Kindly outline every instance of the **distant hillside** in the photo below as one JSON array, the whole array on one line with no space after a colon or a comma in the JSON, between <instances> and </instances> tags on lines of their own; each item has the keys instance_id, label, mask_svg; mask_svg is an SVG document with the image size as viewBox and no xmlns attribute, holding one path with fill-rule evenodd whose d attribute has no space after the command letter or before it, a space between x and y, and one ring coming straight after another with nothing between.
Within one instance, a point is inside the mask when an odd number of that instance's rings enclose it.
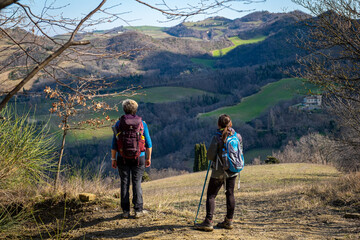
<instances>
[{"instance_id":1,"label":"distant hillside","mask_svg":"<svg viewBox=\"0 0 360 240\"><path fill-rule=\"evenodd\" d=\"M235 126L247 140L244 146L245 150L268 151L281 148L284 144L314 131L325 132L332 119L324 113L307 114L302 112L296 113L287 111L292 103L292 95L275 87L271 90L279 96L267 96L250 101L252 95L259 92L265 85L290 77L283 70L296 64L295 57L307 54L292 42L297 33L307 34L306 30L292 13L275 14L267 12L256 12L239 19L233 20L217 17L197 22L186 22L173 28L165 29L151 26L127 27L120 26L108 31L96 31L78 35L76 39L88 39L96 48L104 53L113 53L114 57L91 61L80 61L76 64L70 61L66 62L59 58L57 64L68 71L74 76L86 76L103 77L112 81L114 85L103 91L107 93L119 92L130 86L141 86L149 91L147 97L139 97L139 113L149 124L154 147L154 167L159 168L169 167L188 170L192 168L183 162L190 162L193 157L194 144L210 139L215 122L212 117L196 119L200 113L222 112L227 111L237 119L239 108L245 116L244 121L253 120L249 123L240 123ZM72 161L94 166L105 156L108 150L108 144L105 139L110 139L111 130L95 131L91 128L87 130L69 134L71 144L66 147L66 156L70 156ZM4 65L13 60L14 68L0 75L0 79L8 79L5 85L15 84L24 72L23 64L26 58L16 58L16 51L20 51L15 46L0 56L0 62ZM24 106L36 106L36 113L43 116L42 121L46 121L52 100L24 96L16 100ZM35 79L31 87L32 91L43 92L45 86L54 86L53 80L44 75ZM122 112L95 113L93 117L103 118L108 115L116 120ZM43 48L34 54L41 54L58 46L48 42L44 42ZM185 33L181 37L170 36L168 32L178 28ZM269 122L269 111L276 112L277 126ZM85 112L72 119L75 123L89 116ZM23 36L28 32L14 29L14 35ZM113 98L108 102L119 104L122 98ZM9 44L0 39L1 49L5 49ZM286 102L279 102L277 97L285 95ZM71 81L71 77L63 75L64 81ZM61 39L66 39L69 35L56 36ZM58 130L58 124L54 124L52 130ZM78 47L86 52L89 48ZM224 108L226 106L237 106L230 109ZM241 102L248 104L246 105L236 105ZM271 110L266 107L269 102Z\"/></svg>"},{"instance_id":2,"label":"distant hillside","mask_svg":"<svg viewBox=\"0 0 360 240\"><path fill-rule=\"evenodd\" d=\"M240 120L245 122L250 121L258 116L272 106L276 105L279 101L292 99L295 95L299 94L299 91L305 92L305 87L302 86L302 81L299 79L282 79L282 80L269 84L261 88L261 91L255 94L248 97L242 99L241 103L233 106L224 107L208 113L200 114L201 117L216 117L221 114L225 113L231 116L235 119Z\"/></svg>"},{"instance_id":3,"label":"distant hillside","mask_svg":"<svg viewBox=\"0 0 360 240\"><path fill-rule=\"evenodd\" d=\"M300 19L304 19L310 16L299 11L287 13L271 13L267 11L263 11L261 12L257 12L251 13L243 17L232 20L218 17L212 18L208 18L202 21L194 22L186 22L164 30L169 34L178 37L191 37L211 40L212 39L217 39L224 37L240 36L245 39L253 37L256 35L268 35L272 33L275 33L284 26L294 23Z\"/></svg>"},{"instance_id":4,"label":"distant hillside","mask_svg":"<svg viewBox=\"0 0 360 240\"><path fill-rule=\"evenodd\" d=\"M237 67L261 64L273 63L275 62L279 63L283 62L294 61L297 55L303 55L307 52L297 47L296 43L297 39L296 38L298 34L306 35L308 29L304 27L305 26L300 23L296 24L291 24L281 28L276 34L270 34L265 40L258 43L244 46L240 46L231 51L223 57L222 61L218 62L220 67ZM262 33L266 34L266 32L262 32ZM246 35L250 37L250 34ZM256 34L261 32L259 31Z\"/></svg>"}]
</instances>

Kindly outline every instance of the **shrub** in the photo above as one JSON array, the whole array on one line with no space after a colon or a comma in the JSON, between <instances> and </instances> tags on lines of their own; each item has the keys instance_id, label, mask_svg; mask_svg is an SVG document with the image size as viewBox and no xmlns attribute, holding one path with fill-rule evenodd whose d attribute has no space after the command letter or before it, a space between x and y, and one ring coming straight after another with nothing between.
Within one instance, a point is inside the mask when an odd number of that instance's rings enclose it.
<instances>
[{"instance_id":1,"label":"shrub","mask_svg":"<svg viewBox=\"0 0 360 240\"><path fill-rule=\"evenodd\" d=\"M267 159L265 160L265 164L278 164L281 162L275 157L271 156L267 156Z\"/></svg>"},{"instance_id":2,"label":"shrub","mask_svg":"<svg viewBox=\"0 0 360 240\"><path fill-rule=\"evenodd\" d=\"M260 157L258 158L254 158L252 162L252 165L260 165L261 164L261 160Z\"/></svg>"},{"instance_id":3,"label":"shrub","mask_svg":"<svg viewBox=\"0 0 360 240\"><path fill-rule=\"evenodd\" d=\"M274 155L279 161L284 163L303 162L322 164L329 164L329 163L341 161L338 155L338 151L336 150L338 145L336 142L325 136L321 135L317 133L313 133L302 137L296 143L290 142L285 147L282 152L275 153Z\"/></svg>"},{"instance_id":4,"label":"shrub","mask_svg":"<svg viewBox=\"0 0 360 240\"><path fill-rule=\"evenodd\" d=\"M5 109L0 113L3 118L0 121L0 189L6 189L15 188L18 186L25 186L28 184L34 184L48 179L48 174L54 165L53 159L54 157L54 139L48 135L46 128L37 129L36 124L27 123L28 114L21 116L11 113L10 109Z\"/></svg>"},{"instance_id":5,"label":"shrub","mask_svg":"<svg viewBox=\"0 0 360 240\"><path fill-rule=\"evenodd\" d=\"M151 180L151 179L149 175L145 170L142 178L142 182L147 182Z\"/></svg>"},{"instance_id":6,"label":"shrub","mask_svg":"<svg viewBox=\"0 0 360 240\"><path fill-rule=\"evenodd\" d=\"M54 139L48 135L45 129L37 129L36 124L27 123L28 115L18 116L8 109L0 111L1 118L0 121L0 232L5 232L17 227L27 219L28 215L22 208L12 207L15 203L14 197L16 194L21 197L20 201L25 201L26 192L29 190L37 189L36 185L49 179L48 175L51 171L53 166Z\"/></svg>"},{"instance_id":7,"label":"shrub","mask_svg":"<svg viewBox=\"0 0 360 240\"><path fill-rule=\"evenodd\" d=\"M343 175L334 182L330 184L325 184L312 186L307 192L307 195L312 198L315 196L323 202L328 205L336 207L345 207L348 212L360 212L360 173L358 172L356 173L352 173Z\"/></svg>"}]
</instances>

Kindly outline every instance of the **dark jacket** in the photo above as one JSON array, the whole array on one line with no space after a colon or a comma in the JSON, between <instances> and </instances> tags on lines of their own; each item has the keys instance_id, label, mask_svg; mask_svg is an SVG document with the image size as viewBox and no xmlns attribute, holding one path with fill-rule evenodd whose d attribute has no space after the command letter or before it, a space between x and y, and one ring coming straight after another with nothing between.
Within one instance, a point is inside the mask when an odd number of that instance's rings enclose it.
<instances>
[{"instance_id":1,"label":"dark jacket","mask_svg":"<svg viewBox=\"0 0 360 240\"><path fill-rule=\"evenodd\" d=\"M214 178L218 178L216 179L227 177L233 177L237 175L237 173L233 173L229 171L225 171L223 168L221 158L222 150L224 143L221 138L223 130L219 129L218 130L212 139L208 150L207 153L207 158L211 161L212 161L211 167L212 169L212 173L211 177ZM241 135L237 133L237 136L240 141L241 147L242 148L243 148L243 144ZM230 128L229 136L235 134L235 130L232 128Z\"/></svg>"}]
</instances>

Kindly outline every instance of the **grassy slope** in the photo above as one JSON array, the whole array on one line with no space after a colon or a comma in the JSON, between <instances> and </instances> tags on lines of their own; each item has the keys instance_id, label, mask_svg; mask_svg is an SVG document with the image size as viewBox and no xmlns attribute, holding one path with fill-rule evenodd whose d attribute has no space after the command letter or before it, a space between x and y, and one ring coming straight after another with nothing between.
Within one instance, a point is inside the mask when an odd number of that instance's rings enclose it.
<instances>
[{"instance_id":1,"label":"grassy slope","mask_svg":"<svg viewBox=\"0 0 360 240\"><path fill-rule=\"evenodd\" d=\"M142 95L137 95L130 98L140 102L155 103L165 103L179 101L192 97L201 96L207 94L212 94L201 90L191 88L175 87L156 87L152 88L142 89L136 92ZM124 97L115 97L111 99L108 99L110 103L116 103L126 98Z\"/></svg>"},{"instance_id":2,"label":"grassy slope","mask_svg":"<svg viewBox=\"0 0 360 240\"><path fill-rule=\"evenodd\" d=\"M242 187L240 192L236 191L238 197L243 194L247 194L256 193L260 191L264 193L270 191L276 192L282 187L291 187L295 185L307 183L315 183L335 178L340 174L334 168L330 166L310 164L278 164L274 165L266 165L246 166L241 173L241 179ZM153 181L143 184L144 195L146 198L145 202L148 208L160 211L166 210L166 206L173 211L186 215L193 216L196 209L205 177L206 171L201 172L172 177ZM222 193L220 199L224 198Z\"/></svg>"},{"instance_id":3,"label":"grassy slope","mask_svg":"<svg viewBox=\"0 0 360 240\"><path fill-rule=\"evenodd\" d=\"M142 89L137 92L144 94L131 97L133 99L140 102L153 103L166 103L184 100L192 97L196 97L211 93L204 91L191 88L173 87L156 87L154 88ZM94 129L90 128L85 130L73 130L68 133L67 142L71 143L76 141L91 140L94 138L108 140L106 139L111 139L112 132L110 128L106 128ZM49 110L52 102L48 99L44 99L36 108L35 116L30 117L42 121L47 122L50 116L48 111ZM90 111L70 119L71 122L76 122L81 119L98 118L103 119L102 111L97 113ZM51 131L59 131L58 125L60 120L57 116L52 116L50 123ZM119 104L120 102L129 97L115 97L104 99L109 105ZM16 108L20 114L27 113L27 104L19 103ZM106 113L113 119L118 118L121 113L114 111ZM61 134L59 132L59 140Z\"/></svg>"},{"instance_id":4,"label":"grassy slope","mask_svg":"<svg viewBox=\"0 0 360 240\"><path fill-rule=\"evenodd\" d=\"M250 96L243 99L242 102L234 106L226 107L221 108L211 112L200 114L201 117L209 117L218 116L221 114L228 114L235 119L238 119L245 122L249 121L258 116L271 106L273 106L282 100L287 100L293 98L297 94L299 89L302 89L302 81L298 79L292 78L288 78L272 83L268 84L260 89L262 90L255 94Z\"/></svg>"},{"instance_id":5,"label":"grassy slope","mask_svg":"<svg viewBox=\"0 0 360 240\"><path fill-rule=\"evenodd\" d=\"M206 172L194 173L143 183L144 208L150 211L145 218L136 220L132 218L128 219L119 219L120 209L113 210L119 204L119 199L112 197L119 192L118 188L112 190L103 201L109 204L86 204L88 211L76 213L74 217L75 221L82 221L75 229L70 221L66 237L70 239L115 239L119 238L130 239L240 239L272 239L357 239L360 235L358 228L358 220L342 218L346 207L335 207L324 204L320 197L312 194L314 186L324 189L333 183L338 181L340 173L330 166L301 163L303 164L287 164L247 166L241 174L241 190L235 190L236 205L234 219L234 229L230 231L216 228L211 233L196 231L192 227L199 201ZM222 221L226 213L225 196L223 189L221 189L216 199L216 206L214 218L215 223ZM205 216L205 204L206 196L204 196L198 219L202 220ZM30 230L37 233L35 227Z\"/></svg>"},{"instance_id":6,"label":"grassy slope","mask_svg":"<svg viewBox=\"0 0 360 240\"><path fill-rule=\"evenodd\" d=\"M164 32L165 29L167 29L163 27L149 26L136 26L132 27L125 27L126 29L135 30L147 35L148 35L154 38L159 38L174 37Z\"/></svg>"},{"instance_id":7,"label":"grassy slope","mask_svg":"<svg viewBox=\"0 0 360 240\"><path fill-rule=\"evenodd\" d=\"M207 92L200 90L190 88L174 87L154 87L156 88L143 89L137 92L144 94L145 95L138 95L130 98L140 102L155 103L165 103L179 101L207 94L212 94ZM111 128L103 128L101 129L92 129L72 131L69 134L69 142L86 140L90 140L94 137L101 139L110 139L112 134ZM110 99L106 99L105 101L111 105L120 102L128 97L115 97ZM117 112L113 112L108 114L112 118L117 118L121 114ZM102 116L100 113L96 115L101 118Z\"/></svg>"},{"instance_id":8,"label":"grassy slope","mask_svg":"<svg viewBox=\"0 0 360 240\"><path fill-rule=\"evenodd\" d=\"M271 148L257 148L246 151L244 153L245 162L248 163L252 163L252 162L254 158L259 158L259 156L261 161L265 160L267 156L271 156L273 151L277 151L277 149Z\"/></svg>"},{"instance_id":9,"label":"grassy slope","mask_svg":"<svg viewBox=\"0 0 360 240\"><path fill-rule=\"evenodd\" d=\"M204 19L206 20L195 22L187 22L183 23L186 27L197 30L203 30L201 31L209 30L210 27L214 29L226 29L226 21L221 20L209 19Z\"/></svg>"},{"instance_id":10,"label":"grassy slope","mask_svg":"<svg viewBox=\"0 0 360 240\"><path fill-rule=\"evenodd\" d=\"M246 40L241 39L238 37L230 37L229 40L235 45L230 47L229 47L212 51L213 58L214 57L220 57L225 55L230 51L237 47L238 46L248 44L256 43L262 41L266 39L266 36L260 36L255 38ZM191 61L196 64L200 64L211 68L214 68L215 60L213 59L192 58L191 58Z\"/></svg>"},{"instance_id":11,"label":"grassy slope","mask_svg":"<svg viewBox=\"0 0 360 240\"><path fill-rule=\"evenodd\" d=\"M215 64L215 60L211 59L194 58L193 58L191 58L191 60L193 63L203 65L213 69Z\"/></svg>"},{"instance_id":12,"label":"grassy slope","mask_svg":"<svg viewBox=\"0 0 360 240\"><path fill-rule=\"evenodd\" d=\"M233 46L217 50L212 51L213 58L214 57L220 57L225 55L230 51L237 47L238 46L248 44L256 43L262 41L266 39L266 36L259 36L255 38L246 40L240 39L240 38L236 36L237 37L230 37L229 40L235 45Z\"/></svg>"}]
</instances>

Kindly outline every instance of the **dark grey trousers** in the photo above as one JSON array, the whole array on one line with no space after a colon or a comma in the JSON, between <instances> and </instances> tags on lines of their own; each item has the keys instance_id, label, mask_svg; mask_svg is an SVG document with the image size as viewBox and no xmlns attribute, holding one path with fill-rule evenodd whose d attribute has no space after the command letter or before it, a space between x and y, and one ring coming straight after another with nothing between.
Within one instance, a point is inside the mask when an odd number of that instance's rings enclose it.
<instances>
[{"instance_id":1,"label":"dark grey trousers","mask_svg":"<svg viewBox=\"0 0 360 240\"><path fill-rule=\"evenodd\" d=\"M130 210L129 190L130 184L130 177L132 183L133 197L132 202L134 206L135 211L138 212L143 210L143 203L141 183L143 175L145 168L145 156L141 156L138 160L126 159L118 158L118 167L119 173L121 180L121 207L124 212L129 212Z\"/></svg>"},{"instance_id":2,"label":"dark grey trousers","mask_svg":"<svg viewBox=\"0 0 360 240\"><path fill-rule=\"evenodd\" d=\"M210 178L207 191L206 210L206 218L210 220L214 219L213 218L215 207L215 199L220 189L224 183L224 179L222 179ZM235 203L234 190L236 177L226 178L226 199L227 213L226 217L229 219L233 219L235 207Z\"/></svg>"}]
</instances>

